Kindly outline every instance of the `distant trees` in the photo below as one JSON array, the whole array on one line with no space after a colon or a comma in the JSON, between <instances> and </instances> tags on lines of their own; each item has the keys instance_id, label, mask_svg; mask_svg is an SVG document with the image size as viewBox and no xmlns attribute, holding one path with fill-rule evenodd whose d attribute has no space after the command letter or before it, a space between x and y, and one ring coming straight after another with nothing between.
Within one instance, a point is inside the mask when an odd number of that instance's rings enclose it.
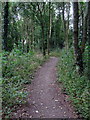
<instances>
[{"instance_id":1,"label":"distant trees","mask_svg":"<svg viewBox=\"0 0 90 120\"><path fill-rule=\"evenodd\" d=\"M3 28L4 29L3 34L3 40L4 40L3 44L3 48L7 51L11 51L14 47L15 45L18 49L19 47L22 51L23 52L29 52L30 50L37 49L41 50L44 56L48 53L49 54L51 49L58 48L56 47L62 48L65 46L68 52L69 47L73 44L72 39L73 38L72 29L70 25L70 19L72 18L70 15L70 11L71 3L67 3L63 2L59 3L43 2L37 3L39 2L33 3L35 2L29 3L10 3L6 2L3 6L4 7L3 12L4 25ZM75 2L74 4L73 2L74 22L74 47L75 53L76 63L79 67L79 71L80 73L83 72L83 54L85 50L85 45L89 36L88 25L88 17L89 19L88 13L89 15L88 10L89 10L86 4L87 3L81 3Z\"/></svg>"},{"instance_id":2,"label":"distant trees","mask_svg":"<svg viewBox=\"0 0 90 120\"><path fill-rule=\"evenodd\" d=\"M49 2L49 3L42 2L40 3L10 3L6 2L5 4L4 2L4 12L4 31L3 35L4 43L4 48L7 52L7 50L11 51L14 47L15 45L17 48L21 48L23 52L28 52L32 49L37 49L38 47L41 51L42 50L44 56L45 56L47 52L48 54L50 53L50 49L57 47L57 46L61 48L64 46L64 42L65 36L64 38L65 33L64 29L63 24L65 21L63 18L65 11L63 11L63 7L62 3L57 3L59 4ZM56 10L58 10L59 11L57 15ZM65 4L64 7L66 7Z\"/></svg>"}]
</instances>

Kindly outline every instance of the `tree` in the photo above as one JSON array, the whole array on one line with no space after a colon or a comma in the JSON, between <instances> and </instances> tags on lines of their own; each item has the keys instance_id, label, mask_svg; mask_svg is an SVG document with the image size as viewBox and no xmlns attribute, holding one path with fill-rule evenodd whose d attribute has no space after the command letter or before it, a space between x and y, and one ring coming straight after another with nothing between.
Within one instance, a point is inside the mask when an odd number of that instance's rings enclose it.
<instances>
[{"instance_id":1,"label":"tree","mask_svg":"<svg viewBox=\"0 0 90 120\"><path fill-rule=\"evenodd\" d=\"M89 15L90 11L90 0L88 3L88 78L90 81L90 13Z\"/></svg>"},{"instance_id":2,"label":"tree","mask_svg":"<svg viewBox=\"0 0 90 120\"><path fill-rule=\"evenodd\" d=\"M74 18L74 24L73 22L74 28L74 48L75 52L76 64L79 68L79 73L82 73L83 71L83 63L82 54L81 50L79 46L78 33L78 23L79 19L78 6L78 2L74 2L73 4Z\"/></svg>"},{"instance_id":3,"label":"tree","mask_svg":"<svg viewBox=\"0 0 90 120\"><path fill-rule=\"evenodd\" d=\"M4 50L7 51L9 50L8 45L8 31L9 17L9 3L7 2L5 3L4 12L4 31L3 35L4 43L3 41L4 46Z\"/></svg>"},{"instance_id":4,"label":"tree","mask_svg":"<svg viewBox=\"0 0 90 120\"><path fill-rule=\"evenodd\" d=\"M50 44L51 36L52 24L52 15L51 11L52 13L51 8L51 2L49 2L49 29L47 41L47 46L48 56L50 51L49 48L50 50Z\"/></svg>"},{"instance_id":5,"label":"tree","mask_svg":"<svg viewBox=\"0 0 90 120\"><path fill-rule=\"evenodd\" d=\"M69 19L70 9L70 5L69 1L66 5L66 11L67 15L66 26L66 32L65 30L66 34L65 46L66 48L68 52L69 46Z\"/></svg>"},{"instance_id":6,"label":"tree","mask_svg":"<svg viewBox=\"0 0 90 120\"><path fill-rule=\"evenodd\" d=\"M86 9L86 10L85 14L83 18L84 19L83 22L82 26L83 24L83 29L82 34L83 32L82 36L82 39L81 50L83 54L85 49L85 44L87 40L87 26L88 14L88 4L86 3L87 4Z\"/></svg>"}]
</instances>

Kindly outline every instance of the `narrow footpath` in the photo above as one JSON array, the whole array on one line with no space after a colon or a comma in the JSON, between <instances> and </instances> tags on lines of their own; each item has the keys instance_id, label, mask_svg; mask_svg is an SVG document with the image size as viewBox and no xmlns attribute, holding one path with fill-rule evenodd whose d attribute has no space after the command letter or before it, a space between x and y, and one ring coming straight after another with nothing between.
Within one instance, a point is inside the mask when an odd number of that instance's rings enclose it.
<instances>
[{"instance_id":1,"label":"narrow footpath","mask_svg":"<svg viewBox=\"0 0 90 120\"><path fill-rule=\"evenodd\" d=\"M12 118L77 118L77 116L75 112L73 107L67 99L67 97L69 97L62 93L59 83L57 82L56 67L56 66L58 62L58 58L54 57L51 57L42 67L38 69L38 70L35 74L35 76L32 82L28 87L27 89L29 92L29 94L27 100L26 98L27 102L26 104L21 106L13 113Z\"/></svg>"}]
</instances>

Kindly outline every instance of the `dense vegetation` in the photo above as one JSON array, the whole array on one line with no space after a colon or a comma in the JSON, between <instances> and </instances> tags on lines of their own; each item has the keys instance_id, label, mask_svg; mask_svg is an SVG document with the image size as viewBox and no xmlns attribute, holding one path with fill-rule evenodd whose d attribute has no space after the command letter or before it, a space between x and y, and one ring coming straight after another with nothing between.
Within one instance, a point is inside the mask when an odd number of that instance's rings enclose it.
<instances>
[{"instance_id":1,"label":"dense vegetation","mask_svg":"<svg viewBox=\"0 0 90 120\"><path fill-rule=\"evenodd\" d=\"M71 50L70 48L67 54L67 51L64 49L62 50L60 58L60 61L58 65L58 77L59 77L58 79L61 84L62 82L63 88L64 86L63 91L64 93L69 95L70 96L69 100L71 100L73 102L76 109L77 111L78 109L79 114L81 113L84 118L88 118L89 116L89 109L90 93L89 95L90 82L88 78L87 79L88 66L87 68L88 61L87 63L88 55L88 50L86 49L84 57L84 61L86 65L85 66L84 74L81 76L78 72L78 71L75 66L74 63L75 65L74 51L72 47Z\"/></svg>"},{"instance_id":2,"label":"dense vegetation","mask_svg":"<svg viewBox=\"0 0 90 120\"><path fill-rule=\"evenodd\" d=\"M81 113L84 118L89 118L89 102L90 98L89 91L90 77L89 79L90 73L90 61L89 63L90 55L90 13L90 2L84 3L86 2L79 2L81 3L76 2L72 3L66 2L57 3L53 2L38 2L34 3L34 2L29 3L11 2L3 2L5 3L0 3L2 7L2 13L0 13L0 18L2 22L2 34L0 37L2 37L2 53L0 53L0 57L2 57L2 85L3 87L2 92L2 96L3 114L8 115L18 104L22 104L25 102L24 99L27 94L26 90L24 89L26 84L30 84L33 77L34 72L38 66L42 64L48 56L59 56L60 60L58 65L58 69L59 81L63 83L65 90L70 97L79 113Z\"/></svg>"},{"instance_id":3,"label":"dense vegetation","mask_svg":"<svg viewBox=\"0 0 90 120\"><path fill-rule=\"evenodd\" d=\"M9 57L3 57L2 65L4 66L2 66L3 78L2 83L3 87L2 92L2 96L3 102L2 100L3 108L2 106L3 110L3 111L5 114L9 114L13 109L15 109L16 106L14 105L17 105L25 103L25 99L24 99L28 93L27 92L26 90L25 92L25 88L26 86L24 85L30 84L33 77L33 74L38 66L42 64L44 60L43 56L39 53L34 52L30 51L30 52L26 54L22 54L21 50L15 49L7 56ZM2 53L5 54L2 56L5 56L9 53L7 52ZM13 107L11 110L12 105Z\"/></svg>"}]
</instances>

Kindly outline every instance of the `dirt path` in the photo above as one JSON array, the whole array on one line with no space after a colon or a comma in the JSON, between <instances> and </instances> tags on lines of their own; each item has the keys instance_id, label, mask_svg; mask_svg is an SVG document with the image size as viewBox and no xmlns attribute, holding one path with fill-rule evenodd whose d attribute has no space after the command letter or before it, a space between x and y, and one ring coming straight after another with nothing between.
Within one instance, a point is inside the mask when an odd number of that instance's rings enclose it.
<instances>
[{"instance_id":1,"label":"dirt path","mask_svg":"<svg viewBox=\"0 0 90 120\"><path fill-rule=\"evenodd\" d=\"M54 57L51 57L36 73L31 85L28 86L28 90L30 93L27 99L27 104L26 104L23 106L19 107L19 109L15 112L13 114L13 118L45 118L77 118L77 115L75 113L73 108L67 100L65 96L61 91L61 87L60 89L59 86L56 81L56 65L58 61L58 58Z\"/></svg>"}]
</instances>

